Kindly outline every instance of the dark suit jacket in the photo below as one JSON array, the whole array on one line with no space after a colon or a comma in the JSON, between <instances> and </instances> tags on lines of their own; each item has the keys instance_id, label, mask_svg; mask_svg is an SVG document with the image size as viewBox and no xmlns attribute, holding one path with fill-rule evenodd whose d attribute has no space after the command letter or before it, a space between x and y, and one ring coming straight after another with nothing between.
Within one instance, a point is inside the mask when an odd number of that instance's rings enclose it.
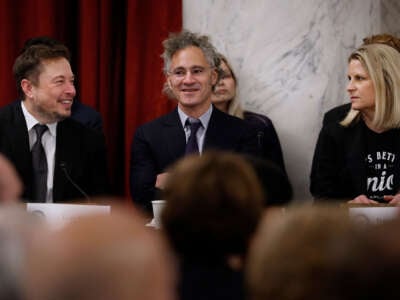
<instances>
[{"instance_id":1,"label":"dark suit jacket","mask_svg":"<svg viewBox=\"0 0 400 300\"><path fill-rule=\"evenodd\" d=\"M266 116L248 111L244 111L244 120L250 124L256 129L257 133L257 143L260 155L267 160L271 161L277 165L286 174L282 151L279 139L275 129L271 120Z\"/></svg>"},{"instance_id":2,"label":"dark suit jacket","mask_svg":"<svg viewBox=\"0 0 400 300\"><path fill-rule=\"evenodd\" d=\"M58 123L57 129L54 176L53 189L53 198L54 202L61 202L83 197L82 193L75 188L67 178L61 166L63 165L73 181L85 192L89 195L94 195L105 194L107 191L107 173L105 144L103 135L69 118ZM32 183L32 165L28 133L25 119L22 110L20 102L14 102L0 109L0 150L15 166L23 182L24 186L23 198L31 202L33 190Z\"/></svg>"},{"instance_id":3,"label":"dark suit jacket","mask_svg":"<svg viewBox=\"0 0 400 300\"><path fill-rule=\"evenodd\" d=\"M74 101L72 105L71 112L71 118L81 123L90 128L92 128L101 132L103 131L103 126L102 119L100 113L91 107L84 104L78 101Z\"/></svg>"},{"instance_id":4,"label":"dark suit jacket","mask_svg":"<svg viewBox=\"0 0 400 300\"><path fill-rule=\"evenodd\" d=\"M157 174L165 172L167 167L179 159L184 156L186 141L184 130L180 121L177 109L170 113L143 125L136 130L131 149L130 182L131 194L135 202L149 211L151 211L151 200L155 200L156 194L155 183ZM251 154L257 154L257 147L255 135L255 131L241 119L231 116L214 108L209 122L204 141L203 151L210 149L216 149Z\"/></svg>"},{"instance_id":5,"label":"dark suit jacket","mask_svg":"<svg viewBox=\"0 0 400 300\"><path fill-rule=\"evenodd\" d=\"M342 126L336 122L328 122L321 130L316 147L312 165L310 190L313 196L318 200L330 199L331 200L350 200L362 194L365 194L367 189L365 157L366 153L365 146L365 123L361 120L347 127ZM400 150L400 129L391 129L396 131L398 135L396 147L399 154ZM394 185L397 189L400 186L398 177ZM397 159L395 168L400 168L400 163Z\"/></svg>"}]
</instances>

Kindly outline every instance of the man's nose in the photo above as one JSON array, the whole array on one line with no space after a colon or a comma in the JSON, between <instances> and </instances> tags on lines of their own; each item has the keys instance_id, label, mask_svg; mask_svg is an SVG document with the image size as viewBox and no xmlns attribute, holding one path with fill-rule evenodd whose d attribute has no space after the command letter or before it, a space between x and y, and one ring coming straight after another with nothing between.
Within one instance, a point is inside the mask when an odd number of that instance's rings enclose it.
<instances>
[{"instance_id":1,"label":"man's nose","mask_svg":"<svg viewBox=\"0 0 400 300\"><path fill-rule=\"evenodd\" d=\"M191 83L195 80L194 76L191 71L187 71L185 74L184 78L183 79L184 82L187 83Z\"/></svg>"},{"instance_id":2,"label":"man's nose","mask_svg":"<svg viewBox=\"0 0 400 300\"><path fill-rule=\"evenodd\" d=\"M73 82L69 82L68 84L67 82L67 87L65 91L68 94L73 96L73 98L76 94L76 90Z\"/></svg>"}]
</instances>

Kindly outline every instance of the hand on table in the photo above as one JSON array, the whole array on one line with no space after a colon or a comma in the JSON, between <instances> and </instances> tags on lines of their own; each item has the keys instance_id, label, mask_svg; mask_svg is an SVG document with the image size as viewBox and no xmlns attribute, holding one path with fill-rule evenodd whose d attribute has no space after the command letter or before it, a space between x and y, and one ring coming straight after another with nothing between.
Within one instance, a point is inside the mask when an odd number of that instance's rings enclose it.
<instances>
[{"instance_id":1,"label":"hand on table","mask_svg":"<svg viewBox=\"0 0 400 300\"><path fill-rule=\"evenodd\" d=\"M366 196L364 195L360 195L358 196L352 200L348 201L348 203L355 204L376 204L379 202L370 199ZM400 201L400 198L399 199Z\"/></svg>"}]
</instances>

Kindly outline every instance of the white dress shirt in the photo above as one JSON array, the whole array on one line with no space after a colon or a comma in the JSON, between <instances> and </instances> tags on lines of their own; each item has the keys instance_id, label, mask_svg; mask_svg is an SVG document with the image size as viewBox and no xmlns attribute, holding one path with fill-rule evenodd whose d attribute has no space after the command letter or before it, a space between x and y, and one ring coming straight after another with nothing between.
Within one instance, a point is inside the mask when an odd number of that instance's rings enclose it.
<instances>
[{"instance_id":1,"label":"white dress shirt","mask_svg":"<svg viewBox=\"0 0 400 300\"><path fill-rule=\"evenodd\" d=\"M199 153L202 155L205 136L211 116L213 108L213 107L214 106L210 105L209 109L202 115L198 118L200 120L201 124L201 125L197 131L196 136L199 149ZM184 129L186 138L186 143L188 140L191 132L190 131L190 127L186 122L189 117L178 107L178 112L180 120Z\"/></svg>"},{"instance_id":2,"label":"white dress shirt","mask_svg":"<svg viewBox=\"0 0 400 300\"><path fill-rule=\"evenodd\" d=\"M46 156L48 169L47 180L47 189L46 202L49 203L53 202L53 184L54 174L55 156L56 140L56 136L57 122L54 123L46 124L48 128L44 133L42 137L42 143ZM32 115L28 111L25 106L24 101L21 101L22 110L26 121L29 138L30 151L37 139L36 133L33 127L40 122Z\"/></svg>"}]
</instances>

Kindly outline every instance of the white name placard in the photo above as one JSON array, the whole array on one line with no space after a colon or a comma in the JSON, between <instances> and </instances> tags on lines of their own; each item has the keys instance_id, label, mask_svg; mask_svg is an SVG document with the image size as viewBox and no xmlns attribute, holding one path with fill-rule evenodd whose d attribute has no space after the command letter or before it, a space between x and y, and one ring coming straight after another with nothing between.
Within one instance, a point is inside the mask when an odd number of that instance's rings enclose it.
<instances>
[{"instance_id":1,"label":"white name placard","mask_svg":"<svg viewBox=\"0 0 400 300\"><path fill-rule=\"evenodd\" d=\"M392 207L353 207L349 208L349 215L354 218L358 221L367 223L376 224L392 219L400 215L400 207L396 207L390 206Z\"/></svg>"},{"instance_id":2,"label":"white name placard","mask_svg":"<svg viewBox=\"0 0 400 300\"><path fill-rule=\"evenodd\" d=\"M111 211L111 207L106 205L95 205L73 204L44 203L27 203L27 211L31 212L39 216L44 218L47 222L53 226L60 227L72 219L78 217L93 214L109 214Z\"/></svg>"}]
</instances>

